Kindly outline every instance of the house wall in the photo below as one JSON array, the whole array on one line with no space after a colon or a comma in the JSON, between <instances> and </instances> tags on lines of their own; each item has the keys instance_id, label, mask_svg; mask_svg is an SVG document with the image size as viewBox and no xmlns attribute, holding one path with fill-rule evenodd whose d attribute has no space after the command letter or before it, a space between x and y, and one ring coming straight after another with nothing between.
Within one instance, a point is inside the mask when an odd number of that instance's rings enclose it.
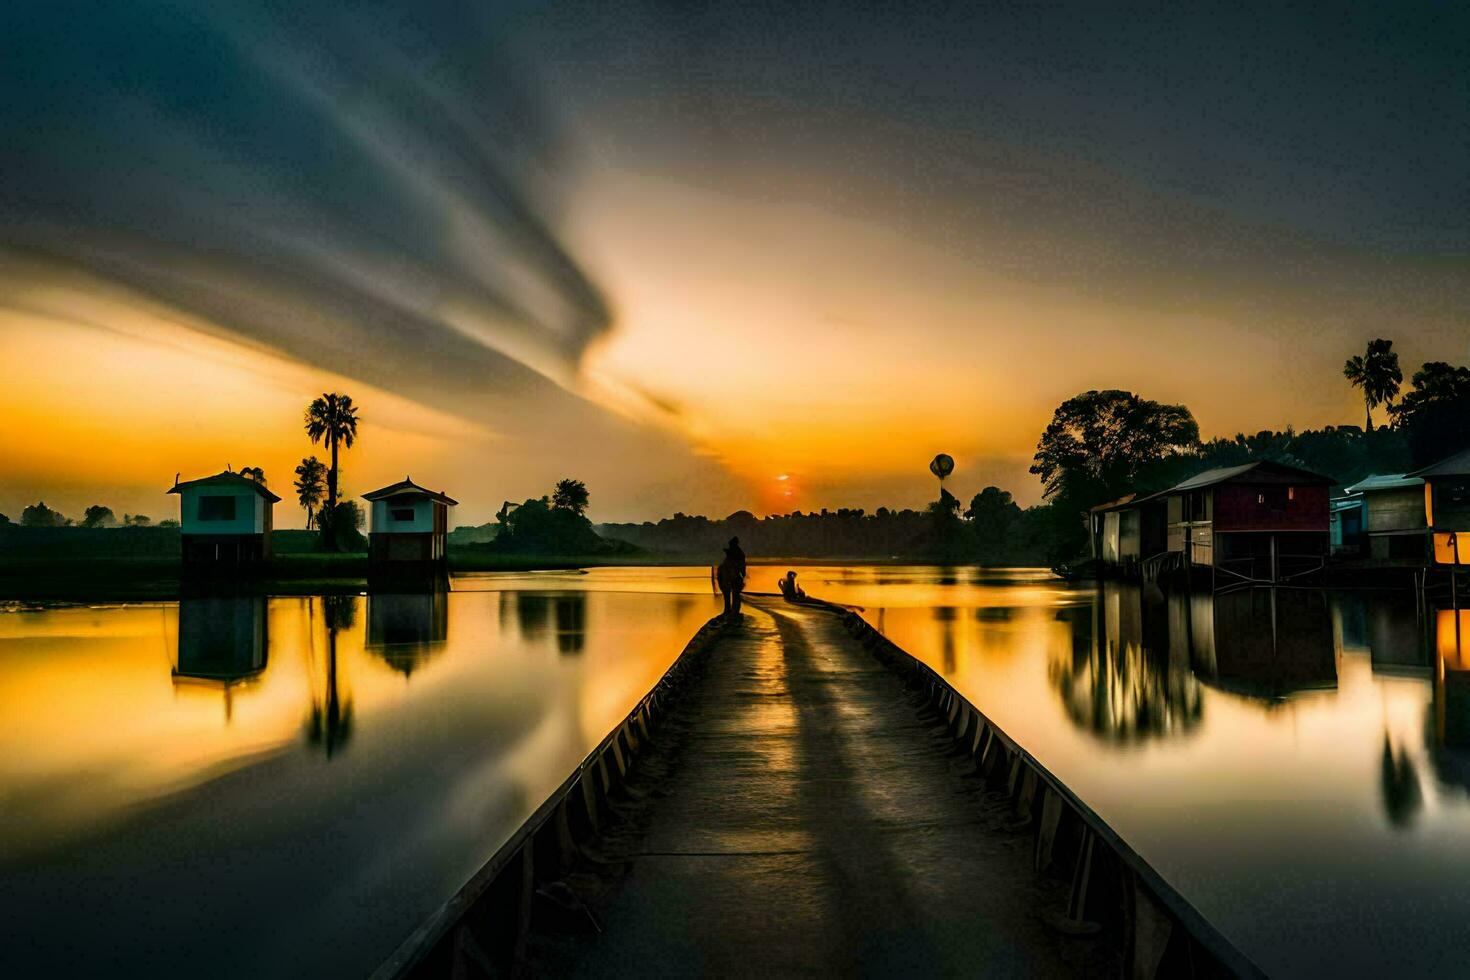
<instances>
[{"instance_id":1,"label":"house wall","mask_svg":"<svg viewBox=\"0 0 1470 980\"><path fill-rule=\"evenodd\" d=\"M269 514L270 503L258 493L245 488L198 487L184 489L179 492L181 533L204 535L237 535L266 533L270 529ZM221 497L235 497L235 516L233 520L201 520L199 516L200 500L205 497Z\"/></svg>"},{"instance_id":2,"label":"house wall","mask_svg":"<svg viewBox=\"0 0 1470 980\"><path fill-rule=\"evenodd\" d=\"M1102 557L1105 562L1116 563L1120 561L1119 542L1119 534L1120 524L1118 512L1113 511L1102 514Z\"/></svg>"},{"instance_id":3,"label":"house wall","mask_svg":"<svg viewBox=\"0 0 1470 980\"><path fill-rule=\"evenodd\" d=\"M1433 557L1436 563L1470 565L1470 475L1431 478L1427 483L1426 500L1429 506L1434 532L1432 538Z\"/></svg>"},{"instance_id":4,"label":"house wall","mask_svg":"<svg viewBox=\"0 0 1470 980\"><path fill-rule=\"evenodd\" d=\"M1164 500L1154 500L1139 507L1140 517L1140 557L1145 558L1156 556L1168 548L1167 504Z\"/></svg>"},{"instance_id":5,"label":"house wall","mask_svg":"<svg viewBox=\"0 0 1470 980\"><path fill-rule=\"evenodd\" d=\"M1435 477L1428 482L1432 494L1432 505L1433 523L1436 528L1452 529L1463 528L1470 529L1470 476Z\"/></svg>"},{"instance_id":6,"label":"house wall","mask_svg":"<svg viewBox=\"0 0 1470 980\"><path fill-rule=\"evenodd\" d=\"M1367 529L1369 533L1379 533L1426 528L1424 490L1419 486L1406 487L1364 492L1364 496L1367 515Z\"/></svg>"},{"instance_id":7,"label":"house wall","mask_svg":"<svg viewBox=\"0 0 1470 980\"><path fill-rule=\"evenodd\" d=\"M370 528L373 533L428 533L435 530L434 510L436 505L434 501L428 498L421 497L404 500L391 498L372 502L371 524ZM414 512L413 521L397 521L392 518L391 510L410 510Z\"/></svg>"},{"instance_id":8,"label":"house wall","mask_svg":"<svg viewBox=\"0 0 1470 980\"><path fill-rule=\"evenodd\" d=\"M1329 530L1329 490L1328 486L1287 484L1280 481L1253 481L1222 484L1214 489L1214 524L1217 531L1287 530ZM1272 506L1271 499L1280 495L1283 485L1289 493L1279 506ZM1265 504L1259 499L1264 495L1268 499Z\"/></svg>"},{"instance_id":9,"label":"house wall","mask_svg":"<svg viewBox=\"0 0 1470 980\"><path fill-rule=\"evenodd\" d=\"M1137 560L1140 556L1140 511L1135 508L1129 508L1118 512L1118 552L1120 559L1127 560L1132 559Z\"/></svg>"}]
</instances>

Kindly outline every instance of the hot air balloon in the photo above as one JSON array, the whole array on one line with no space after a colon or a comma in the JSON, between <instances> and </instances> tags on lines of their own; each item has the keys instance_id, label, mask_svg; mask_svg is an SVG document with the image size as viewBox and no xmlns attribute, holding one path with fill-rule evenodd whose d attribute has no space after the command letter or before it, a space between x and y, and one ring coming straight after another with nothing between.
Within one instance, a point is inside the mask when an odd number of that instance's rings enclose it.
<instances>
[{"instance_id":1,"label":"hot air balloon","mask_svg":"<svg viewBox=\"0 0 1470 980\"><path fill-rule=\"evenodd\" d=\"M940 489L939 500L941 504L945 503L947 495L943 487L943 480L952 473L954 468L954 460L949 454L941 453L935 456L930 464L930 471L940 480Z\"/></svg>"}]
</instances>

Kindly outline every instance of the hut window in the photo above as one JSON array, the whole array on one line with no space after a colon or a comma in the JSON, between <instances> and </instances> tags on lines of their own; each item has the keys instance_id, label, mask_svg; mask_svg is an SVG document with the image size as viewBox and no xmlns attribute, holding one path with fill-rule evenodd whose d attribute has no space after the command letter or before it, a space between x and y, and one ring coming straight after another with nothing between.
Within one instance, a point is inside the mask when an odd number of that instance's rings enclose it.
<instances>
[{"instance_id":1,"label":"hut window","mask_svg":"<svg viewBox=\"0 0 1470 980\"><path fill-rule=\"evenodd\" d=\"M1258 492L1258 505L1277 510L1284 509L1290 497L1290 491L1286 488L1274 487Z\"/></svg>"},{"instance_id":2,"label":"hut window","mask_svg":"<svg viewBox=\"0 0 1470 980\"><path fill-rule=\"evenodd\" d=\"M202 521L230 521L235 519L236 513L236 498L232 496L223 496L215 495L199 497L198 518Z\"/></svg>"},{"instance_id":3,"label":"hut window","mask_svg":"<svg viewBox=\"0 0 1470 980\"><path fill-rule=\"evenodd\" d=\"M411 508L399 508L391 510L392 519L396 522L412 522L415 518L415 511Z\"/></svg>"}]
</instances>

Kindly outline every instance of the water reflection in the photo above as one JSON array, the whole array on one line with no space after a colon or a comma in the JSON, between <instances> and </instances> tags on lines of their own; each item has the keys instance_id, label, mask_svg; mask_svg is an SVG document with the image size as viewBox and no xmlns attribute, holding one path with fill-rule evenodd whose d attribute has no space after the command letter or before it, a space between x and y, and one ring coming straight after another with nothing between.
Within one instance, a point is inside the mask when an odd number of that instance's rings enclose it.
<instances>
[{"instance_id":1,"label":"water reflection","mask_svg":"<svg viewBox=\"0 0 1470 980\"><path fill-rule=\"evenodd\" d=\"M942 665L945 673L953 673L956 668L955 635L955 622L957 618L958 612L954 607L942 606L933 609L933 615L940 628L942 653Z\"/></svg>"},{"instance_id":2,"label":"water reflection","mask_svg":"<svg viewBox=\"0 0 1470 980\"><path fill-rule=\"evenodd\" d=\"M587 598L583 592L553 593L525 592L502 592L500 599L502 630L509 629L513 623L522 638L531 641L549 640L559 653L572 655L581 653L587 644ZM689 607L688 600L681 599L676 615Z\"/></svg>"},{"instance_id":3,"label":"water reflection","mask_svg":"<svg viewBox=\"0 0 1470 980\"><path fill-rule=\"evenodd\" d=\"M318 685L316 670L312 672L311 705L306 727L309 743L319 747L330 758L346 744L353 732L353 710L350 697L339 675L338 648L338 633L352 630L356 621L357 597L349 595L325 596L320 600L326 641L323 681ZM314 654L316 647L314 630L311 643Z\"/></svg>"},{"instance_id":4,"label":"water reflection","mask_svg":"<svg viewBox=\"0 0 1470 980\"><path fill-rule=\"evenodd\" d=\"M1279 700L1299 691L1335 688L1338 678L1331 619L1326 595L1320 591L1267 588L1250 588L1227 593L1171 597L1171 605L1178 605L1190 619L1191 662L1202 680L1226 690L1262 699Z\"/></svg>"},{"instance_id":5,"label":"water reflection","mask_svg":"<svg viewBox=\"0 0 1470 980\"><path fill-rule=\"evenodd\" d=\"M367 975L483 863L650 688L693 633L717 610L706 578L670 570L619 570L606 576L521 577L510 588L583 590L582 602L547 607L545 633L534 644L503 630L499 591L452 592L446 597L234 597L109 606L0 609L0 963L0 977L123 975L240 977ZM415 654L411 684L395 659L400 647ZM579 653L560 656L556 634ZM232 698L232 719L222 717L221 698ZM78 921L87 923L85 944L75 938ZM509 630L518 631L512 597Z\"/></svg>"},{"instance_id":6,"label":"water reflection","mask_svg":"<svg viewBox=\"0 0 1470 980\"><path fill-rule=\"evenodd\" d=\"M179 603L177 661L171 672L175 685L188 684L221 688L226 722L233 717L233 688L252 681L266 669L268 654L266 600L261 597L198 597L181 599Z\"/></svg>"},{"instance_id":7,"label":"water reflection","mask_svg":"<svg viewBox=\"0 0 1470 980\"><path fill-rule=\"evenodd\" d=\"M1385 732L1382 762L1382 790L1385 810L1391 824L1400 829L1411 826L1423 806L1423 795L1417 771L1407 750L1396 749L1390 736Z\"/></svg>"},{"instance_id":8,"label":"water reflection","mask_svg":"<svg viewBox=\"0 0 1470 980\"><path fill-rule=\"evenodd\" d=\"M1447 785L1470 791L1470 610L1434 609L1430 631L1435 653L1433 713L1431 717L1430 759L1438 778Z\"/></svg>"},{"instance_id":9,"label":"water reflection","mask_svg":"<svg viewBox=\"0 0 1470 980\"><path fill-rule=\"evenodd\" d=\"M367 648L407 679L445 647L448 633L448 593L442 589L418 593L373 593L367 598L368 618Z\"/></svg>"},{"instance_id":10,"label":"water reflection","mask_svg":"<svg viewBox=\"0 0 1470 980\"><path fill-rule=\"evenodd\" d=\"M1113 741L1131 741L1186 732L1198 726L1202 712L1200 687L1189 667L1186 649L1169 645L1174 606L1146 597L1142 590L1111 583L1103 586L1089 618L1074 614L1062 618L1070 621L1072 646L1053 659L1048 673L1071 721L1086 731Z\"/></svg>"}]
</instances>

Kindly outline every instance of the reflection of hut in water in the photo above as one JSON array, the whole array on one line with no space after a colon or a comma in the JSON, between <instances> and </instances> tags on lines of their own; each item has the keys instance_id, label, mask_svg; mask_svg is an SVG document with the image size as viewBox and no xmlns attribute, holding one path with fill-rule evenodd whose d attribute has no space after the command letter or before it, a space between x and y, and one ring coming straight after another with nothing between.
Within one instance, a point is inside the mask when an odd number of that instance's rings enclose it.
<instances>
[{"instance_id":1,"label":"reflection of hut in water","mask_svg":"<svg viewBox=\"0 0 1470 980\"><path fill-rule=\"evenodd\" d=\"M442 647L447 637L448 593L440 589L421 593L373 593L368 596L368 649L406 677L423 664Z\"/></svg>"},{"instance_id":2,"label":"reflection of hut in water","mask_svg":"<svg viewBox=\"0 0 1470 980\"><path fill-rule=\"evenodd\" d=\"M1171 653L1168 608L1138 587L1108 581L1101 586L1092 609L1090 625L1073 616L1071 650L1051 662L1050 677L1073 721L1082 728L1112 740L1127 741L1180 734L1194 728L1201 718L1202 702L1199 685L1188 668L1187 658Z\"/></svg>"},{"instance_id":3,"label":"reflection of hut in water","mask_svg":"<svg viewBox=\"0 0 1470 980\"><path fill-rule=\"evenodd\" d=\"M1393 675L1427 677L1431 669L1431 655L1424 641L1424 632L1415 597L1412 593L1389 593L1373 592L1365 597L1366 636L1374 672Z\"/></svg>"},{"instance_id":4,"label":"reflection of hut in water","mask_svg":"<svg viewBox=\"0 0 1470 980\"><path fill-rule=\"evenodd\" d=\"M1298 691L1336 688L1337 673L1330 612L1324 595L1317 591L1268 588L1249 588L1212 595L1190 597L1188 605L1193 665L1200 679L1222 689L1258 698L1280 699Z\"/></svg>"},{"instance_id":5,"label":"reflection of hut in water","mask_svg":"<svg viewBox=\"0 0 1470 980\"><path fill-rule=\"evenodd\" d=\"M1433 708L1429 716L1430 736L1427 740L1434 770L1442 782L1470 789L1470 609L1430 609L1431 633L1435 656Z\"/></svg>"},{"instance_id":6,"label":"reflection of hut in water","mask_svg":"<svg viewBox=\"0 0 1470 980\"><path fill-rule=\"evenodd\" d=\"M179 602L177 663L172 672L174 684L196 684L220 687L223 692L227 719L232 712L231 687L251 680L264 671L267 663L267 632L266 599L256 596L181 598Z\"/></svg>"}]
</instances>

